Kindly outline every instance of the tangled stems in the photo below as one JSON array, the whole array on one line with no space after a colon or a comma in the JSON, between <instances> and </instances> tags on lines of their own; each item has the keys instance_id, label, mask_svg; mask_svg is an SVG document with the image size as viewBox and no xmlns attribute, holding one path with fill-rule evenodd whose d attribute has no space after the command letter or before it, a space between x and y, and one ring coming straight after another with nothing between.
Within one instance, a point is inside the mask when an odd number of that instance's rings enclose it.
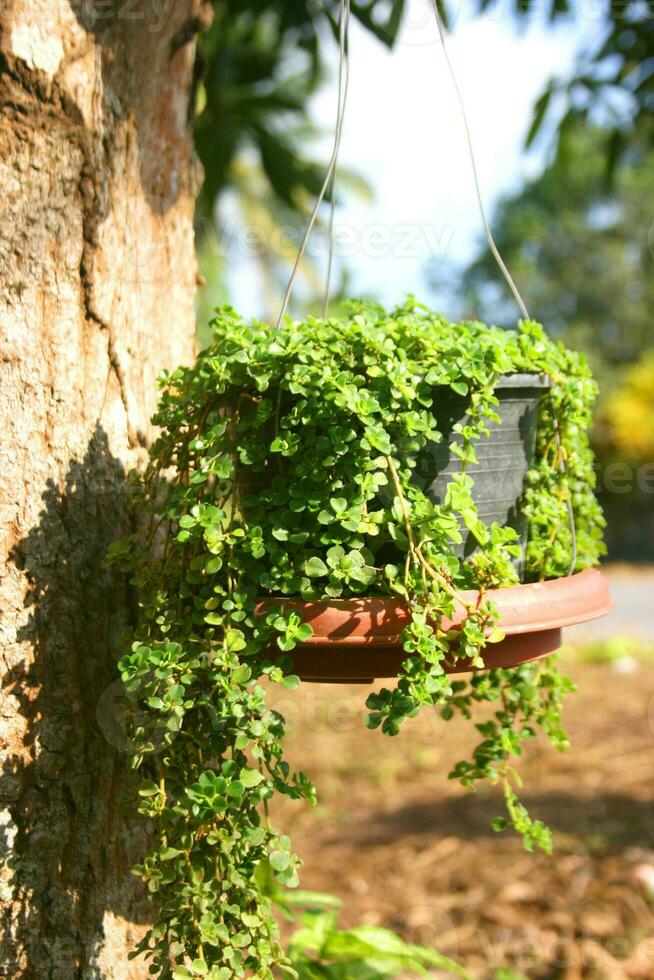
<instances>
[{"instance_id":1,"label":"tangled stems","mask_svg":"<svg viewBox=\"0 0 654 980\"><path fill-rule=\"evenodd\" d=\"M152 972L162 977L294 976L294 969L280 945L272 903L299 879L289 840L271 825L267 806L276 793L315 803L315 789L304 773L292 771L283 756L284 718L265 703L267 685L298 686L292 671L292 650L312 633L287 597L305 599L391 594L403 598L412 614L402 639L407 658L396 686L369 695L367 725L392 735L422 707L470 718L477 702L498 702L494 719L478 726L483 738L470 763L460 763L451 774L473 788L481 778L503 785L508 814L495 827L512 824L529 846L549 847L548 831L530 817L516 796L518 780L510 761L539 727L561 748L566 742L560 726L560 701L571 685L552 664L474 673L469 687L445 673L444 662L463 656L482 667L485 646L500 639L496 611L484 592L517 581L514 559L521 549L514 529L481 522L473 499L475 447L498 419L494 388L502 374L543 371L552 381L541 405L535 464L529 472L521 506L530 524L525 568L528 581L566 575L573 551L567 508L574 514L577 570L596 562L601 551L601 516L594 498L592 460L586 435L595 388L584 358L550 342L537 324L523 323L515 333L472 323L453 325L411 301L389 314L377 306L352 303L344 320L289 322L277 332L223 309L214 321L215 341L194 364L165 375L155 423L161 428L144 475L135 478L135 502L145 533L115 543L111 556L125 566L140 593L141 617L130 651L119 661L134 765L141 775L140 810L153 826L153 845L137 869L158 905L158 921L138 949L152 958ZM468 406L450 447L462 462L441 503L434 503L414 478L419 453L444 437L438 402L451 391ZM479 592L456 630L447 629L464 588ZM457 556L464 527L478 546L465 560Z\"/></svg>"}]
</instances>

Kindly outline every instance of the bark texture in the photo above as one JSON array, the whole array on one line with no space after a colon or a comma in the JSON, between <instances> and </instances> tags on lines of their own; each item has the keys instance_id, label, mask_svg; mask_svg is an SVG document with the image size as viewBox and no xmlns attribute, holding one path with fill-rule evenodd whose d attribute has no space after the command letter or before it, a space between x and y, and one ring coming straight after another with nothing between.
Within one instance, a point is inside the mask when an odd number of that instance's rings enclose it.
<instances>
[{"instance_id":1,"label":"bark texture","mask_svg":"<svg viewBox=\"0 0 654 980\"><path fill-rule=\"evenodd\" d=\"M195 271L191 215L199 178L188 131L196 32L209 20L211 5L203 0L3 0L0 19L0 638L2 653L0 701L0 842L5 857L0 890L3 913L0 976L47 978L145 978L148 969L125 956L147 919L148 908L130 871L139 843L129 810L122 802L129 779L120 733L114 722L115 666L121 635L130 619L130 597L122 581L100 565L108 542L126 526L124 474L143 459L160 370L190 359L193 352Z\"/></svg>"}]
</instances>

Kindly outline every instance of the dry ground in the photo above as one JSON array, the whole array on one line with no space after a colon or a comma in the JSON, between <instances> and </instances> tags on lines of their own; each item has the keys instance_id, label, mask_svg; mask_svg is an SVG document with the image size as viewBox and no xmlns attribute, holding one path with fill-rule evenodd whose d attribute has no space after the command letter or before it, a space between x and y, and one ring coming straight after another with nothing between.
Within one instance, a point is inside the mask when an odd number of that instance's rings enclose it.
<instances>
[{"instance_id":1,"label":"dry ground","mask_svg":"<svg viewBox=\"0 0 654 980\"><path fill-rule=\"evenodd\" d=\"M299 691L276 696L276 703L290 721L289 756L316 781L321 799L316 810L286 801L276 815L305 861L302 887L334 893L343 900L342 924L372 923L389 925L411 941L432 944L459 961L479 980L555 980L623 980L654 980L654 896L639 879L654 869L654 662L585 663L572 656L566 665L581 689L568 700L567 720L573 748L561 755L541 741L531 746L520 767L526 783L523 798L532 812L553 827L555 856L528 854L514 835L493 833L489 823L503 808L495 789L470 795L445 778L451 765L469 752L475 737L464 722L442 723L434 715L410 722L399 736L392 739L362 727L363 707L368 688L304 684Z\"/></svg>"}]
</instances>

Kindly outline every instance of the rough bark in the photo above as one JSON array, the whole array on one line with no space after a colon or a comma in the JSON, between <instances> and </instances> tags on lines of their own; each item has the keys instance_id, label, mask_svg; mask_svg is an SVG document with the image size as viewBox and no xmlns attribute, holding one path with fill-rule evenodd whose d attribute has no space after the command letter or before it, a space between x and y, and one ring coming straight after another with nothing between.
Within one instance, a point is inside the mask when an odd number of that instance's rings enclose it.
<instances>
[{"instance_id":1,"label":"rough bark","mask_svg":"<svg viewBox=\"0 0 654 980\"><path fill-rule=\"evenodd\" d=\"M128 963L126 955L150 914L130 869L138 847L138 832L122 798L129 782L125 750L112 717L116 658L132 605L124 581L101 567L106 545L126 524L124 473L143 459L160 370L188 360L193 352L195 271L192 226L193 201L199 179L188 128L196 32L210 16L209 0L3 0L0 21L0 632L3 677L0 695L0 840L6 857L0 892L4 915L0 976L40 978L122 978L147 976L145 964Z\"/></svg>"}]
</instances>

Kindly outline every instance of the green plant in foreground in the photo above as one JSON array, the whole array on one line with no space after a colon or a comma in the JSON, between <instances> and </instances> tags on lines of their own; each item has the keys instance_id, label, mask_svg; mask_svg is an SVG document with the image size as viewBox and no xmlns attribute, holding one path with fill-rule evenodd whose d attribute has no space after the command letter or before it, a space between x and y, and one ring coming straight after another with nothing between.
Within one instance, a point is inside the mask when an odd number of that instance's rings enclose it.
<instances>
[{"instance_id":1,"label":"green plant in foreground","mask_svg":"<svg viewBox=\"0 0 654 980\"><path fill-rule=\"evenodd\" d=\"M654 644L641 638L627 634L618 633L608 637L586 642L580 646L572 645L568 650L569 655L587 663L601 664L632 663L649 663L654 662Z\"/></svg>"},{"instance_id":2,"label":"green plant in foreground","mask_svg":"<svg viewBox=\"0 0 654 980\"><path fill-rule=\"evenodd\" d=\"M135 479L135 497L144 532L116 543L111 555L128 569L140 595L141 620L130 651L120 661L135 768L142 774L140 810L155 830L155 844L137 869L159 906L157 923L138 948L152 957L152 972L162 977L298 976L297 959L280 945L273 905L281 890L298 885L298 863L288 839L272 827L267 807L275 793L315 803L315 788L304 774L292 771L283 756L284 718L267 706L262 680L295 689L291 652L311 631L284 599L389 594L403 598L412 614L402 640L407 655L397 685L370 695L368 725L391 735L422 707L469 716L477 701L497 703L494 719L478 726L482 739L471 762L458 764L451 775L471 787L484 778L502 785L508 812L495 829L512 824L531 846L551 847L547 829L530 817L516 796L518 779L509 761L540 726L558 748L567 743L560 722L561 699L572 686L551 661L473 675L471 682L452 681L442 668L445 658L466 656L482 667L485 646L502 638L486 590L515 582L516 532L480 521L472 495L475 446L497 417L494 387L500 375L517 371L547 372L552 382L540 412L536 461L528 477L522 508L530 523L525 572L530 580L566 575L573 554L567 502L572 502L576 529L576 569L596 563L601 550L601 516L592 492L593 470L586 434L596 388L583 357L549 341L539 325L529 322L510 332L471 323L453 325L410 300L390 314L376 306L352 303L344 320L288 322L277 331L223 309L213 323L215 341L194 364L165 375L155 422L161 429L145 473ZM411 478L420 450L443 437L438 420L439 395L449 390L466 399L468 408L452 448L462 460L442 504L434 505ZM441 625L461 587L482 592L459 629L447 632ZM463 562L454 552L463 524L474 533L479 548Z\"/></svg>"},{"instance_id":3,"label":"green plant in foreground","mask_svg":"<svg viewBox=\"0 0 654 980\"><path fill-rule=\"evenodd\" d=\"M299 925L289 941L288 954L292 965L301 980L376 980L380 978L406 976L408 971L415 975L427 975L430 969L445 971L450 975L469 979L469 974L455 962L430 948L405 942L390 930L376 926L361 926L346 930L338 929L336 913L341 904L332 896L300 891L279 897L278 902L285 916Z\"/></svg>"}]
</instances>

